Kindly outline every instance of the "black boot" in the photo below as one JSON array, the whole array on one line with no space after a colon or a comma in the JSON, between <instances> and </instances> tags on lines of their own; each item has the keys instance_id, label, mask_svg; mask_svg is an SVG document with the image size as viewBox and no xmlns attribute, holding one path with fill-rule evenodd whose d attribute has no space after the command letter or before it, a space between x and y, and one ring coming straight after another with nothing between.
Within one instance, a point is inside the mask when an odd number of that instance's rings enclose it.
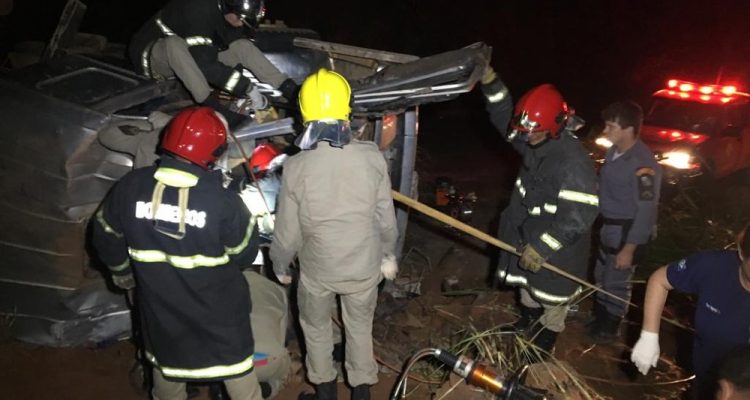
<instances>
[{"instance_id":1,"label":"black boot","mask_svg":"<svg viewBox=\"0 0 750 400\"><path fill-rule=\"evenodd\" d=\"M606 344L613 343L619 336L619 328L622 318L609 313L605 312L598 318L597 323L592 325L588 332L589 339L594 343L601 344Z\"/></svg>"},{"instance_id":2,"label":"black boot","mask_svg":"<svg viewBox=\"0 0 750 400\"><path fill-rule=\"evenodd\" d=\"M604 317L607 313L605 306L595 299L593 305L591 312L590 318L586 322L586 328L590 331L596 328L600 323Z\"/></svg>"},{"instance_id":3,"label":"black boot","mask_svg":"<svg viewBox=\"0 0 750 400\"><path fill-rule=\"evenodd\" d=\"M316 385L316 393L301 393L298 398L298 400L337 400L337 380L332 381L323 383Z\"/></svg>"},{"instance_id":4,"label":"black boot","mask_svg":"<svg viewBox=\"0 0 750 400\"><path fill-rule=\"evenodd\" d=\"M517 321L513 323L513 327L517 333L522 333L528 331L531 327L538 323L538 321L544 313L544 309L542 307L536 308L532 308L521 305L520 308L520 312L521 316Z\"/></svg>"},{"instance_id":5,"label":"black boot","mask_svg":"<svg viewBox=\"0 0 750 400\"><path fill-rule=\"evenodd\" d=\"M351 400L370 400L370 385L363 384L353 387L352 390Z\"/></svg>"},{"instance_id":6,"label":"black boot","mask_svg":"<svg viewBox=\"0 0 750 400\"><path fill-rule=\"evenodd\" d=\"M539 330L535 330L535 334L531 336L532 340L532 344L536 347L540 357L542 361L548 360L552 353L558 336L558 332L552 331L541 326Z\"/></svg>"}]
</instances>

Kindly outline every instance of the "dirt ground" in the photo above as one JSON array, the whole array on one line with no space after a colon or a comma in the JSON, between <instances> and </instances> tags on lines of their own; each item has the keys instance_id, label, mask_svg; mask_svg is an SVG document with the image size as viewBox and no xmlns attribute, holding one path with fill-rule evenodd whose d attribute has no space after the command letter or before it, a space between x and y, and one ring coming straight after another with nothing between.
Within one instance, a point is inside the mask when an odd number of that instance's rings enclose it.
<instances>
[{"instance_id":1,"label":"dirt ground","mask_svg":"<svg viewBox=\"0 0 750 400\"><path fill-rule=\"evenodd\" d=\"M380 383L373 388L373 399L387 399L398 377L396 373L413 352L424 347L451 348L469 336L512 322L515 317L513 291L497 289L491 278L493 251L476 239L470 238L426 217L412 213L401 268L401 282L420 281L419 295L409 299L383 297L377 311L374 335L377 356L381 366ZM433 111L423 112L418 163L420 178L420 199L428 204L434 202L434 182L440 175L450 178L461 192L475 192L478 196L471 224L487 232L493 232L499 210L506 202L516 169L517 157L500 140L488 124L481 122L467 127L462 120L486 118L480 113L466 115L463 109L437 105ZM145 395L130 378L134 362L135 347L129 342L122 342L102 348L95 347L60 349L43 348L19 342L9 337L4 326L0 342L0 384L4 399L143 399ZM588 387L593 398L626 399L679 399L688 384L680 381L687 377L680 365L689 365L686 355L692 339L689 332L666 327L662 334L663 357L656 370L647 377L641 377L629 363L629 346L633 345L640 328L640 312L632 310L625 333L618 344L606 346L589 345L585 338L584 322L591 301L585 298L580 304L580 311L571 316L569 325L558 341L555 356L576 373L578 384L568 379L564 385L570 394L555 398L583 398L573 394L579 385ZM435 393L451 392L441 398L466 400L487 397L454 379L455 389L449 390L446 385L418 383L412 378L409 387L411 399L439 398ZM430 382L445 377L431 363L423 362L414 371L414 378ZM304 382L286 387L278 399L295 399L299 392L309 388ZM349 399L348 390L344 384L339 384L339 398ZM637 285L633 301L641 303L643 285ZM204 389L197 399L209 398ZM545 382L546 377L530 378Z\"/></svg>"}]
</instances>

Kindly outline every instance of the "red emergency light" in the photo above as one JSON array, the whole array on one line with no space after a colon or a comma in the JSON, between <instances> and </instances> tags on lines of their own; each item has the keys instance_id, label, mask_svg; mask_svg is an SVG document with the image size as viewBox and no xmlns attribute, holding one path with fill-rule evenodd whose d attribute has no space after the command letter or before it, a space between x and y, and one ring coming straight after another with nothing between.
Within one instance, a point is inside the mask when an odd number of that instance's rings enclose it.
<instances>
[{"instance_id":1,"label":"red emergency light","mask_svg":"<svg viewBox=\"0 0 750 400\"><path fill-rule=\"evenodd\" d=\"M704 84L700 85L692 82L676 79L669 79L667 82L667 88L657 91L655 95L670 97L686 100L691 100L706 103L726 104L735 100L735 95L741 94L736 86L732 85L720 85Z\"/></svg>"},{"instance_id":2,"label":"red emergency light","mask_svg":"<svg viewBox=\"0 0 750 400\"><path fill-rule=\"evenodd\" d=\"M657 135L663 140L671 142L676 142L685 140L694 144L699 144L703 142L708 139L707 135L695 133L680 131L682 130L658 130Z\"/></svg>"}]
</instances>

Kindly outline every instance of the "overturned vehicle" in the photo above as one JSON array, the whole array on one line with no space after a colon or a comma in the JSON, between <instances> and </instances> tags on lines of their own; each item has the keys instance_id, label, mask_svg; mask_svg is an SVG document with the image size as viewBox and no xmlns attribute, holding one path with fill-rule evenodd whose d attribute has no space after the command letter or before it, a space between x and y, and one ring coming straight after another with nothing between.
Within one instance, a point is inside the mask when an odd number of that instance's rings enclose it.
<instances>
[{"instance_id":1,"label":"overturned vehicle","mask_svg":"<svg viewBox=\"0 0 750 400\"><path fill-rule=\"evenodd\" d=\"M177 80L152 81L133 72L121 61L99 54L74 54L60 50L33 65L1 72L0 81L1 112L6 122L0 134L0 261L0 313L12 320L11 331L20 340L51 346L68 346L119 339L130 336L130 317L123 293L111 292L106 273L100 274L88 243L89 222L103 198L114 183L143 160L153 156L160 131L176 111L193 103ZM482 43L424 58L320 41L313 31L261 25L255 41L280 70L299 83L309 74L322 66L339 72L351 81L353 93L353 118L358 122L360 138L377 142L388 162L394 189L413 197L416 193L415 159L417 142L417 109L421 104L449 100L472 89L488 62L491 49ZM296 136L294 110L290 108L241 126L234 132L241 144L230 145L229 157L239 158L264 140L291 144ZM115 145L104 145L112 135L154 142L151 154L142 154ZM406 210L397 211L402 247L407 219Z\"/></svg>"}]
</instances>

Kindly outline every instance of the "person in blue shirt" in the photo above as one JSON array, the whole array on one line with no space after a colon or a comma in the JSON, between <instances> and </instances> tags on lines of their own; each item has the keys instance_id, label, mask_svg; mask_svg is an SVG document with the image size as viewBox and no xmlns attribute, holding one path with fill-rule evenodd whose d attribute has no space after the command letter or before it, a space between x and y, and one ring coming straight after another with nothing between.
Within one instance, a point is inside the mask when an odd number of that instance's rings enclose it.
<instances>
[{"instance_id":1,"label":"person in blue shirt","mask_svg":"<svg viewBox=\"0 0 750 400\"><path fill-rule=\"evenodd\" d=\"M645 250L656 224L662 172L652 152L639 137L643 116L642 108L633 101L620 101L611 104L602 111L602 118L605 123L604 133L612 144L606 154L604 163L600 170L598 194L602 226L599 235L599 245L594 273L596 284L606 291L628 300L631 296L631 279L636 268L643 259ZM617 337L620 323L628 311L627 304L597 292L594 301L594 319L589 326L589 338L596 343L610 343Z\"/></svg>"},{"instance_id":2,"label":"person in blue shirt","mask_svg":"<svg viewBox=\"0 0 750 400\"><path fill-rule=\"evenodd\" d=\"M738 237L736 250L707 251L698 253L660 268L652 274L648 281L645 298L643 324L640 337L633 349L631 359L643 375L647 374L650 368L656 366L659 358L659 331L661 316L668 293L672 289L696 295L695 332L693 355L693 367L696 377L693 387L694 398L712 398L715 382L710 375L718 361L737 346L750 343L750 257L750 237L747 224Z\"/></svg>"}]
</instances>

